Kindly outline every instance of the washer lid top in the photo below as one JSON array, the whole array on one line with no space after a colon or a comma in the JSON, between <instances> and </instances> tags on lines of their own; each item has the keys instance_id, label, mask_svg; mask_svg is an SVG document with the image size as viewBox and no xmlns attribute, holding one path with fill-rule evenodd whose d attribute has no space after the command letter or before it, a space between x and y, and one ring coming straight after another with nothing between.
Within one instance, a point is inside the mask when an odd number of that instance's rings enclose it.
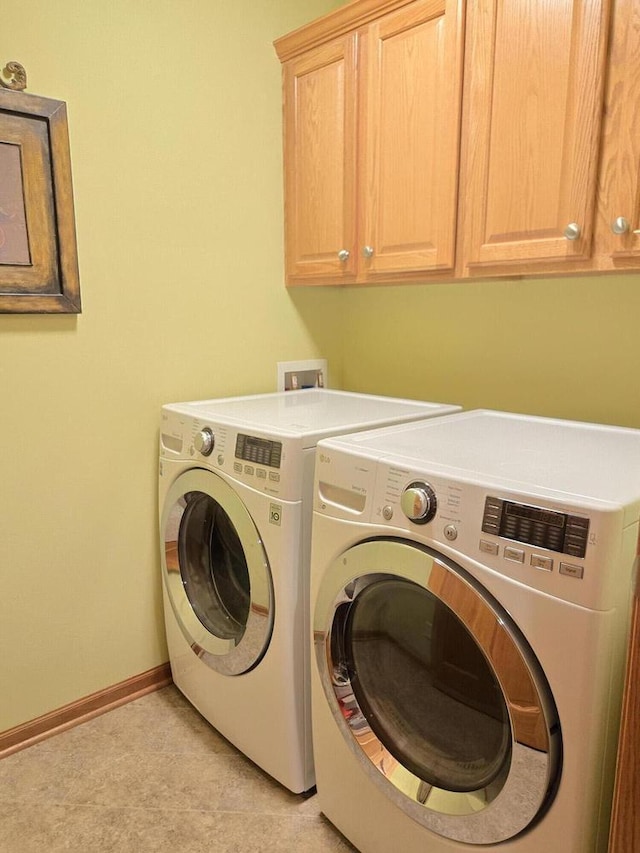
<instances>
[{"instance_id":1,"label":"washer lid top","mask_svg":"<svg viewBox=\"0 0 640 853\"><path fill-rule=\"evenodd\" d=\"M640 504L640 430L485 410L476 410L435 419L416 422L354 435L330 439L328 446L372 459L386 459L413 469L428 468L435 473L469 480L486 485L493 484L537 494L552 494L620 505Z\"/></svg>"},{"instance_id":2,"label":"washer lid top","mask_svg":"<svg viewBox=\"0 0 640 853\"><path fill-rule=\"evenodd\" d=\"M203 420L240 427L274 435L301 439L305 447L312 447L322 438L337 434L411 421L459 411L460 406L323 389L305 389L297 392L284 392L172 404L165 405L164 409L188 415Z\"/></svg>"}]
</instances>

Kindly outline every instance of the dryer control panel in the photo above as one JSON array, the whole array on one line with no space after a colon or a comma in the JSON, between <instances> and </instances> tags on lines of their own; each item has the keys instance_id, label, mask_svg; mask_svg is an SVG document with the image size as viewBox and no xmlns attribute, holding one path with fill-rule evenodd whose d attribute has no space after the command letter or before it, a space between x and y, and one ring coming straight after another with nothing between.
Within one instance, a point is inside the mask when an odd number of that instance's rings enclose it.
<instances>
[{"instance_id":1,"label":"dryer control panel","mask_svg":"<svg viewBox=\"0 0 640 853\"><path fill-rule=\"evenodd\" d=\"M217 421L195 417L181 411L175 411L169 406L163 407L160 434L160 459L166 461L187 462L233 478L234 483L239 483L282 500L297 501L301 499L304 481L307 451L302 447L302 440L297 436L274 436L256 431L242 431L233 425Z\"/></svg>"},{"instance_id":2,"label":"dryer control panel","mask_svg":"<svg viewBox=\"0 0 640 853\"><path fill-rule=\"evenodd\" d=\"M238 459L279 469L281 465L282 451L282 442L267 439L242 433L238 433L236 437L235 456Z\"/></svg>"},{"instance_id":3,"label":"dryer control panel","mask_svg":"<svg viewBox=\"0 0 640 853\"><path fill-rule=\"evenodd\" d=\"M481 531L508 539L580 558L585 557L589 531L589 519L558 512L547 509L488 496L485 501Z\"/></svg>"}]
</instances>

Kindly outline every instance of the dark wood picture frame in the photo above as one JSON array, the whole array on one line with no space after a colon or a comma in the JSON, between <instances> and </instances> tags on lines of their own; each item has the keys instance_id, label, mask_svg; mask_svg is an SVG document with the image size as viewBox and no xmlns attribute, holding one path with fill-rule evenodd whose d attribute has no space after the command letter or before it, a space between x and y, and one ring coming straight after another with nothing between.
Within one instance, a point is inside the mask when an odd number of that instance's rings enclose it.
<instances>
[{"instance_id":1,"label":"dark wood picture frame","mask_svg":"<svg viewBox=\"0 0 640 853\"><path fill-rule=\"evenodd\" d=\"M0 313L81 313L81 306L66 103L61 101L13 91L0 89Z\"/></svg>"}]
</instances>

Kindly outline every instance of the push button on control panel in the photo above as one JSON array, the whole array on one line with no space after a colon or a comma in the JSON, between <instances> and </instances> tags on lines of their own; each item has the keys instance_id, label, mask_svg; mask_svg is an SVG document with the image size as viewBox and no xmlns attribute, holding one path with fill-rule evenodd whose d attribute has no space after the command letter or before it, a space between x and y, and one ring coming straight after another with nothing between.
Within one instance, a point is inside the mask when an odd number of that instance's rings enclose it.
<instances>
[{"instance_id":1,"label":"push button on control panel","mask_svg":"<svg viewBox=\"0 0 640 853\"><path fill-rule=\"evenodd\" d=\"M455 541L458 536L458 530L454 524L449 524L445 526L444 531L445 538L450 541Z\"/></svg>"},{"instance_id":2,"label":"push button on control panel","mask_svg":"<svg viewBox=\"0 0 640 853\"><path fill-rule=\"evenodd\" d=\"M584 557L586 549L589 527L589 523L587 519L576 517L568 517L564 545L564 552L572 556Z\"/></svg>"},{"instance_id":3,"label":"push button on control panel","mask_svg":"<svg viewBox=\"0 0 640 853\"><path fill-rule=\"evenodd\" d=\"M524 563L524 559L525 555L523 550L515 548L507 545L504 549L504 555L505 559L515 562Z\"/></svg>"},{"instance_id":4,"label":"push button on control panel","mask_svg":"<svg viewBox=\"0 0 640 853\"><path fill-rule=\"evenodd\" d=\"M572 577L578 579L582 579L584 574L584 567L561 562L559 568L560 574L568 577Z\"/></svg>"},{"instance_id":5,"label":"push button on control panel","mask_svg":"<svg viewBox=\"0 0 640 853\"><path fill-rule=\"evenodd\" d=\"M552 558L545 556L536 554L532 554L530 560L531 566L540 570L551 572L553 569L554 562Z\"/></svg>"},{"instance_id":6,"label":"push button on control panel","mask_svg":"<svg viewBox=\"0 0 640 853\"><path fill-rule=\"evenodd\" d=\"M498 535L500 531L500 525L502 513L502 501L488 496L486 499L482 528L484 532L490 533Z\"/></svg>"}]
</instances>

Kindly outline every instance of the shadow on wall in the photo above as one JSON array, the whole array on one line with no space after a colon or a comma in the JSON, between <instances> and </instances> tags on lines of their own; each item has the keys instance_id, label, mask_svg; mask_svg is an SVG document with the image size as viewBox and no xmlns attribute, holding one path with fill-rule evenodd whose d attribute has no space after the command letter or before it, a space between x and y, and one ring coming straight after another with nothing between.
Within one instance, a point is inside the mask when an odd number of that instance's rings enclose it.
<instances>
[{"instance_id":1,"label":"shadow on wall","mask_svg":"<svg viewBox=\"0 0 640 853\"><path fill-rule=\"evenodd\" d=\"M320 356L328 360L330 385L334 388L343 388L343 364L345 340L351 333L345 312L345 293L338 287L294 287L287 290L289 296Z\"/></svg>"},{"instance_id":2,"label":"shadow on wall","mask_svg":"<svg viewBox=\"0 0 640 853\"><path fill-rule=\"evenodd\" d=\"M636 317L640 316L640 274L532 280L509 280L356 288L322 288L292 290L294 301L310 331L340 369L344 389L458 403L469 409L480 407L640 427L640 415L636 395L629 392L629 377L640 376L640 349L637 345Z\"/></svg>"}]
</instances>

